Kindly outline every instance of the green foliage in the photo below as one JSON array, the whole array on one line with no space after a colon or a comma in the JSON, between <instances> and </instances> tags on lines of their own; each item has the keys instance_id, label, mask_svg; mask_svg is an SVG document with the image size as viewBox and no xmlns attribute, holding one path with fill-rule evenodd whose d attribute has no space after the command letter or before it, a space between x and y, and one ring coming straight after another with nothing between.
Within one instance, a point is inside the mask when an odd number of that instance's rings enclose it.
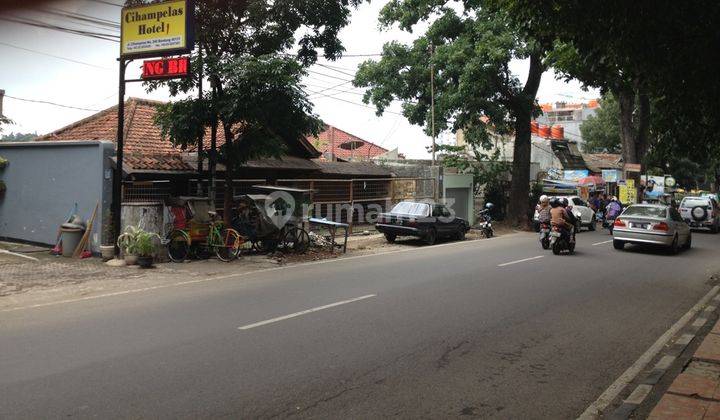
<instances>
[{"instance_id":1,"label":"green foliage","mask_svg":"<svg viewBox=\"0 0 720 420\"><path fill-rule=\"evenodd\" d=\"M621 153L620 120L620 110L617 101L612 94L608 93L602 99L596 115L588 117L583 123L580 129L585 143L585 153Z\"/></svg>"},{"instance_id":2,"label":"green foliage","mask_svg":"<svg viewBox=\"0 0 720 420\"><path fill-rule=\"evenodd\" d=\"M209 127L219 120L219 128L226 138L218 156L231 174L238 165L251 159L281 155L285 150L285 146L309 135L318 135L322 125L318 117L312 113L312 107L300 82L305 73L303 69L317 61L319 49L328 60L341 56L343 48L337 37L338 33L349 21L350 7L359 4L361 0L288 0L284 1L256 0L250 2L243 0L195 2L195 17L196 49L191 56L191 69L194 74L200 73L210 82L212 93L205 93L204 99L188 98L161 107L155 121L172 142L182 148L194 148ZM166 84L172 96L188 93L197 87L199 78L192 77L187 79L149 82L145 85L150 91Z\"/></svg>"},{"instance_id":3,"label":"green foliage","mask_svg":"<svg viewBox=\"0 0 720 420\"><path fill-rule=\"evenodd\" d=\"M6 135L0 136L0 141L15 142L20 142L31 141L35 138L38 137L37 133L15 133L11 132L11 133Z\"/></svg>"},{"instance_id":4,"label":"green foliage","mask_svg":"<svg viewBox=\"0 0 720 420\"><path fill-rule=\"evenodd\" d=\"M148 232L144 230L139 226L127 226L123 234L118 237L117 244L119 248L121 248L126 255L149 256L153 256L155 252L155 246L160 241L160 237L155 233Z\"/></svg>"},{"instance_id":5,"label":"green foliage","mask_svg":"<svg viewBox=\"0 0 720 420\"><path fill-rule=\"evenodd\" d=\"M419 26L428 28L409 45L394 41L384 45L381 60L368 60L360 65L354 81L355 86L368 88L363 99L365 103L374 103L380 116L394 100L402 102L402 113L410 123L424 127L425 132L430 135L446 130L456 131L462 129L474 150L491 149L490 130L497 134L516 134L511 197L515 205L511 206L513 223L522 223L529 186L530 148L530 117L539 113L535 98L544 67L543 60L546 50L520 30L504 8L490 1L392 0L381 10L380 23L384 28L394 25L410 33ZM529 79L523 84L509 69L510 61L530 58ZM446 158L461 166L456 151L445 148ZM430 65L434 75L434 110L432 106ZM432 133L433 110L436 133Z\"/></svg>"},{"instance_id":6,"label":"green foliage","mask_svg":"<svg viewBox=\"0 0 720 420\"><path fill-rule=\"evenodd\" d=\"M4 125L8 125L13 123L13 121L7 117L3 115L0 114L0 132L1 134L3 130L2 127ZM2 139L0 136L0 141L2 141Z\"/></svg>"},{"instance_id":7,"label":"green foliage","mask_svg":"<svg viewBox=\"0 0 720 420\"><path fill-rule=\"evenodd\" d=\"M9 163L8 159L4 158L5 157L0 156L0 170L4 169L8 164Z\"/></svg>"}]
</instances>

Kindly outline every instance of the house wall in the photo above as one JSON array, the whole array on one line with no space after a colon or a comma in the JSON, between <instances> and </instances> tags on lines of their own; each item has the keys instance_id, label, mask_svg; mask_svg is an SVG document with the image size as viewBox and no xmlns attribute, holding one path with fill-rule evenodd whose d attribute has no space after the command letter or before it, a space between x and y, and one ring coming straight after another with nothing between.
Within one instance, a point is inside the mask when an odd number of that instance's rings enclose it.
<instances>
[{"instance_id":1,"label":"house wall","mask_svg":"<svg viewBox=\"0 0 720 420\"><path fill-rule=\"evenodd\" d=\"M109 164L109 158L114 152L113 143L97 141L77 142L52 142L0 143L0 154L9 160L8 166L0 172L0 177L7 185L6 195L0 199L0 237L50 245L54 245L59 226L78 203L78 215L85 220L89 219L97 202L100 203L90 239L91 249L98 252L105 226L110 219L110 206L112 194L112 174Z\"/></svg>"}]
</instances>

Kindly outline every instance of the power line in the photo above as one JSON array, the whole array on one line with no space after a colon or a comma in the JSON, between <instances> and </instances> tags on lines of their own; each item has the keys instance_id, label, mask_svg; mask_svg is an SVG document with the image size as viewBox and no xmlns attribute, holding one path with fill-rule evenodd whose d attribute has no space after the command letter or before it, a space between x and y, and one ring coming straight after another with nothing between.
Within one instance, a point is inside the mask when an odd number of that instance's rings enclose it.
<instances>
[{"instance_id":1,"label":"power line","mask_svg":"<svg viewBox=\"0 0 720 420\"><path fill-rule=\"evenodd\" d=\"M20 24L58 31L72 34L100 39L115 42L119 42L119 35L115 35L106 33L87 31L47 23L39 21L33 19L12 17L0 16L0 20L3 20L15 23Z\"/></svg>"},{"instance_id":2,"label":"power line","mask_svg":"<svg viewBox=\"0 0 720 420\"><path fill-rule=\"evenodd\" d=\"M113 70L113 69L106 67L99 66L94 64L72 59L43 52L15 45L0 41L0 45L2 45L13 48L33 53L50 57L70 62L80 64L105 70Z\"/></svg>"},{"instance_id":3,"label":"power line","mask_svg":"<svg viewBox=\"0 0 720 420\"><path fill-rule=\"evenodd\" d=\"M96 109L85 108L73 106L55 103L54 102L38 100L29 99L16 97L9 95L5 94L5 97L17 100L28 102L44 104L55 106L72 109L87 111L91 111L98 112L102 110Z\"/></svg>"},{"instance_id":4,"label":"power line","mask_svg":"<svg viewBox=\"0 0 720 420\"><path fill-rule=\"evenodd\" d=\"M350 104L370 109L376 109L375 107L369 106L365 104L355 102L336 97L328 95L322 97L325 97L323 98L333 99ZM402 116L403 114L394 111L386 110L383 112ZM317 94L318 92L307 89L306 92L313 94Z\"/></svg>"},{"instance_id":5,"label":"power line","mask_svg":"<svg viewBox=\"0 0 720 420\"><path fill-rule=\"evenodd\" d=\"M121 8L124 7L123 5L114 3L108 1L100 0L88 0L90 1L102 4L119 7Z\"/></svg>"},{"instance_id":6,"label":"power line","mask_svg":"<svg viewBox=\"0 0 720 420\"><path fill-rule=\"evenodd\" d=\"M338 69L331 66L326 65L319 63L314 63L317 65L323 67L341 74L349 76L355 78L356 75L353 72L352 74Z\"/></svg>"}]
</instances>

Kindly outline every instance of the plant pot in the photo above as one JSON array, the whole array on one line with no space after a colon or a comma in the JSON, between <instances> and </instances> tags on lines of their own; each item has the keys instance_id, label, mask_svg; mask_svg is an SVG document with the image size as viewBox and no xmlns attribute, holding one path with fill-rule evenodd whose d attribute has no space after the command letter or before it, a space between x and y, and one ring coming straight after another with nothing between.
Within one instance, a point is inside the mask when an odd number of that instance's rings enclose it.
<instances>
[{"instance_id":1,"label":"plant pot","mask_svg":"<svg viewBox=\"0 0 720 420\"><path fill-rule=\"evenodd\" d=\"M138 262L138 256L136 255L127 255L127 253L124 257L124 259L126 263L126 265L136 265Z\"/></svg>"},{"instance_id":2,"label":"plant pot","mask_svg":"<svg viewBox=\"0 0 720 420\"><path fill-rule=\"evenodd\" d=\"M137 264L142 268L149 268L153 266L153 260L154 260L153 256L138 256L137 259Z\"/></svg>"},{"instance_id":3,"label":"plant pot","mask_svg":"<svg viewBox=\"0 0 720 420\"><path fill-rule=\"evenodd\" d=\"M113 245L101 245L100 248L102 259L105 261L107 261L114 258L115 252L115 246Z\"/></svg>"}]
</instances>

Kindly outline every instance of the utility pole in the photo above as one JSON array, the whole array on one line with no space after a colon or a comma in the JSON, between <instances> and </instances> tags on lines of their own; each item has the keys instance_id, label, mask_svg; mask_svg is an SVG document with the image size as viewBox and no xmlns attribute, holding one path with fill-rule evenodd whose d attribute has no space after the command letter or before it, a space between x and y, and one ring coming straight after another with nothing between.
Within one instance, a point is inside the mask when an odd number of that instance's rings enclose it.
<instances>
[{"instance_id":1,"label":"utility pole","mask_svg":"<svg viewBox=\"0 0 720 420\"><path fill-rule=\"evenodd\" d=\"M197 192L197 196L204 196L203 187L203 156L202 158L204 143L205 131L203 130L198 143L197 154L197 169L198 173ZM199 69L198 80L198 99L202 101L203 97L203 69L202 46L198 50Z\"/></svg>"},{"instance_id":2,"label":"utility pole","mask_svg":"<svg viewBox=\"0 0 720 420\"><path fill-rule=\"evenodd\" d=\"M434 89L434 65L433 61L434 53L434 46L430 43L430 67L429 65L430 71L431 97L431 124L432 146L432 165L435 166L436 162L436 144L435 121L435 112Z\"/></svg>"}]
</instances>

